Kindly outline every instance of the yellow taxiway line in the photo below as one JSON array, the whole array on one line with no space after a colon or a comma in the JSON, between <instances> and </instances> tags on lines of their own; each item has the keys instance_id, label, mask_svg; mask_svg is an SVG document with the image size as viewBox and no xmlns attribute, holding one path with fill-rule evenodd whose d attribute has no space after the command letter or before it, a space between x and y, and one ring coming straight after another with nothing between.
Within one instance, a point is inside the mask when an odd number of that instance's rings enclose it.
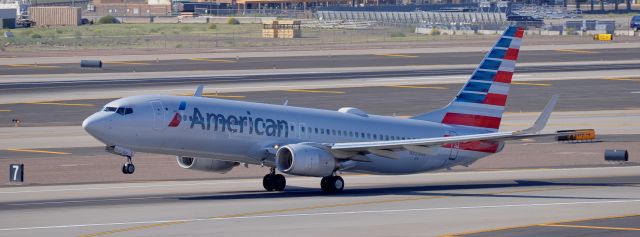
<instances>
[{"instance_id":1,"label":"yellow taxiway line","mask_svg":"<svg viewBox=\"0 0 640 237\"><path fill-rule=\"evenodd\" d=\"M564 49L559 49L561 50L557 50L555 51L563 52L578 53L585 54L589 54L596 53L596 52L584 50L580 50Z\"/></svg>"},{"instance_id":2,"label":"yellow taxiway line","mask_svg":"<svg viewBox=\"0 0 640 237\"><path fill-rule=\"evenodd\" d=\"M376 54L379 56L395 57L412 58L417 58L420 56L414 55L398 54Z\"/></svg>"},{"instance_id":3,"label":"yellow taxiway line","mask_svg":"<svg viewBox=\"0 0 640 237\"><path fill-rule=\"evenodd\" d=\"M444 235L440 237L455 237L469 235L500 231L505 230L521 229L526 228L540 226L544 227L545 226L567 227L572 228L570 227L577 228L586 228L588 227L592 229L603 229L607 228L608 230L614 230L610 228L620 228L618 227L613 227L591 226L567 225L561 223L580 222L598 220L614 219L619 218L631 217L640 216L636 214L631 215L613 216L582 219L548 223L540 224L536 224L516 226L505 227L489 229L477 231L473 231L455 234ZM623 228L626 230L640 230L640 229L636 228Z\"/></svg>"},{"instance_id":4,"label":"yellow taxiway line","mask_svg":"<svg viewBox=\"0 0 640 237\"><path fill-rule=\"evenodd\" d=\"M59 152L43 150L24 149L5 149L8 151L20 152L37 153L49 154L64 155L70 154L71 153L63 152Z\"/></svg>"},{"instance_id":5,"label":"yellow taxiway line","mask_svg":"<svg viewBox=\"0 0 640 237\"><path fill-rule=\"evenodd\" d=\"M401 88L406 88L423 89L439 89L441 90L448 89L447 87L429 86L421 86L403 85L391 85L393 86L388 86L386 87Z\"/></svg>"},{"instance_id":6,"label":"yellow taxiway line","mask_svg":"<svg viewBox=\"0 0 640 237\"><path fill-rule=\"evenodd\" d=\"M69 106L73 106L88 107L92 107L97 105L92 104L74 103L70 103L52 102L29 102L24 104L29 104L48 105L54 105Z\"/></svg>"},{"instance_id":7,"label":"yellow taxiway line","mask_svg":"<svg viewBox=\"0 0 640 237\"><path fill-rule=\"evenodd\" d=\"M42 68L60 68L60 66L46 65L28 64L12 64L7 66L14 67L25 67Z\"/></svg>"},{"instance_id":8,"label":"yellow taxiway line","mask_svg":"<svg viewBox=\"0 0 640 237\"><path fill-rule=\"evenodd\" d=\"M548 87L552 86L552 84L536 83L519 82L513 82L510 84L515 85L521 85L538 86Z\"/></svg>"},{"instance_id":9,"label":"yellow taxiway line","mask_svg":"<svg viewBox=\"0 0 640 237\"><path fill-rule=\"evenodd\" d=\"M288 92L298 92L315 93L320 93L337 94L346 94L346 92L338 91L320 90L313 90L295 89L291 89L289 90L285 90Z\"/></svg>"},{"instance_id":10,"label":"yellow taxiway line","mask_svg":"<svg viewBox=\"0 0 640 237\"><path fill-rule=\"evenodd\" d=\"M231 95L213 94L204 94L201 96L206 97L222 98L226 98L241 99L246 98L246 96L235 95Z\"/></svg>"},{"instance_id":11,"label":"yellow taxiway line","mask_svg":"<svg viewBox=\"0 0 640 237\"><path fill-rule=\"evenodd\" d=\"M231 63L235 63L238 61L233 60L219 59L215 59L199 58L193 58L190 60L194 61L198 61L215 62Z\"/></svg>"},{"instance_id":12,"label":"yellow taxiway line","mask_svg":"<svg viewBox=\"0 0 640 237\"><path fill-rule=\"evenodd\" d=\"M592 229L596 229L615 230L634 231L640 231L640 228L631 228L617 227L597 226L592 226L576 225L556 224L542 224L537 226L559 227L576 228Z\"/></svg>"},{"instance_id":13,"label":"yellow taxiway line","mask_svg":"<svg viewBox=\"0 0 640 237\"><path fill-rule=\"evenodd\" d=\"M141 62L131 61L107 61L109 62L104 62L104 64L119 64L136 65L150 65L150 63Z\"/></svg>"},{"instance_id":14,"label":"yellow taxiway line","mask_svg":"<svg viewBox=\"0 0 640 237\"><path fill-rule=\"evenodd\" d=\"M624 81L640 81L640 78L637 78L624 77L620 78L603 78L601 79L607 80Z\"/></svg>"}]
</instances>

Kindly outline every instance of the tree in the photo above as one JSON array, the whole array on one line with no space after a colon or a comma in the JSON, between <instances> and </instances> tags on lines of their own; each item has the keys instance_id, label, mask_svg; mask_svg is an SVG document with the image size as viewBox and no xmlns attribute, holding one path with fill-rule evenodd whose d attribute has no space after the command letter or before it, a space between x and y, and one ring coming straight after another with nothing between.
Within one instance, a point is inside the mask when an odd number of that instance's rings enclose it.
<instances>
[{"instance_id":1,"label":"tree","mask_svg":"<svg viewBox=\"0 0 640 237\"><path fill-rule=\"evenodd\" d=\"M100 18L99 17L98 23L101 24L111 24L118 23L118 20L114 17L110 15L107 15Z\"/></svg>"}]
</instances>

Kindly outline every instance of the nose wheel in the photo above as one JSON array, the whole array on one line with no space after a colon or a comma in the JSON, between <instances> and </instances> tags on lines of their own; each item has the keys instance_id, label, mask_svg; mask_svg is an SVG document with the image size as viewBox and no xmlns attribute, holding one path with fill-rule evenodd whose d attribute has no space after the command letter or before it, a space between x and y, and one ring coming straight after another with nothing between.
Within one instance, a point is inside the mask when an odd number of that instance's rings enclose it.
<instances>
[{"instance_id":1,"label":"nose wheel","mask_svg":"<svg viewBox=\"0 0 640 237\"><path fill-rule=\"evenodd\" d=\"M286 178L281 174L276 174L274 168L272 168L270 173L264 176L263 181L263 186L266 191L282 191L285 189L286 185Z\"/></svg>"},{"instance_id":2,"label":"nose wheel","mask_svg":"<svg viewBox=\"0 0 640 237\"><path fill-rule=\"evenodd\" d=\"M321 186L322 190L326 193L336 193L341 192L344 188L344 181L342 177L338 176L326 176L328 177L323 177L321 181Z\"/></svg>"},{"instance_id":3,"label":"nose wheel","mask_svg":"<svg viewBox=\"0 0 640 237\"><path fill-rule=\"evenodd\" d=\"M132 158L131 156L127 156L127 161L123 164L122 169L122 173L125 174L133 174L135 170L135 167L133 163L132 162Z\"/></svg>"}]
</instances>

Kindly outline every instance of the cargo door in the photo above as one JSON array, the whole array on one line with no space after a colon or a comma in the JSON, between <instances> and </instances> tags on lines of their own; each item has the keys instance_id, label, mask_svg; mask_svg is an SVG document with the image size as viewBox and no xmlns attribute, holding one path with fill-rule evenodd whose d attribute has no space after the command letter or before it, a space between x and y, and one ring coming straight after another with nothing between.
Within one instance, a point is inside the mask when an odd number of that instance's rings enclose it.
<instances>
[{"instance_id":1,"label":"cargo door","mask_svg":"<svg viewBox=\"0 0 640 237\"><path fill-rule=\"evenodd\" d=\"M460 145L460 144L461 143L458 142L449 144L447 145L450 147L449 160L456 160L458 156ZM445 135L446 137L453 136L457 136L457 133L453 131L448 131L446 135Z\"/></svg>"}]
</instances>

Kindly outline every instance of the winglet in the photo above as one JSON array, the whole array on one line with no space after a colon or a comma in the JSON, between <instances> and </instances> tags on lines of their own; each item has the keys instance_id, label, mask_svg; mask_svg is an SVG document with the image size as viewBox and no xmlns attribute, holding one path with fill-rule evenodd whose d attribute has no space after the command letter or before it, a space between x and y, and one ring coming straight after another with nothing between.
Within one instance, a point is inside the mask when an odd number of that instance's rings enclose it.
<instances>
[{"instance_id":1,"label":"winglet","mask_svg":"<svg viewBox=\"0 0 640 237\"><path fill-rule=\"evenodd\" d=\"M197 97L201 97L203 93L204 85L199 85L196 90L193 96Z\"/></svg>"},{"instance_id":2,"label":"winglet","mask_svg":"<svg viewBox=\"0 0 640 237\"><path fill-rule=\"evenodd\" d=\"M557 95L553 95L552 97L545 107L532 127L526 129L518 132L516 133L525 134L534 134L539 132L543 130L544 129L557 102L559 96Z\"/></svg>"}]
</instances>

